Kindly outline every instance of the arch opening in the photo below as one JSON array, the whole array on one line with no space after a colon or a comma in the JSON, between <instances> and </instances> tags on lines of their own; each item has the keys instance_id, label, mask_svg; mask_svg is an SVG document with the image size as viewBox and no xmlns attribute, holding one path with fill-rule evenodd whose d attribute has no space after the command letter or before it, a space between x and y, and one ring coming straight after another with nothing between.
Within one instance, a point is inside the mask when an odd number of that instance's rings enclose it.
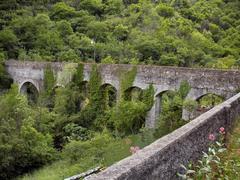
<instances>
[{"instance_id":1,"label":"arch opening","mask_svg":"<svg viewBox=\"0 0 240 180\"><path fill-rule=\"evenodd\" d=\"M168 98L173 99L175 94L175 91L171 90L165 90L167 91L163 91L156 95L155 98L156 96L155 105L155 115L158 120L159 118L159 117L162 111L163 107L162 107L164 99L166 98L164 97L170 97Z\"/></svg>"},{"instance_id":2,"label":"arch opening","mask_svg":"<svg viewBox=\"0 0 240 180\"><path fill-rule=\"evenodd\" d=\"M213 93L209 93L205 94L196 99L196 100L198 104L197 110L197 114L195 115L199 115L211 109L215 106L223 102L224 101L224 97L221 96Z\"/></svg>"},{"instance_id":3,"label":"arch opening","mask_svg":"<svg viewBox=\"0 0 240 180\"><path fill-rule=\"evenodd\" d=\"M113 86L110 84L103 84L100 88L100 90L102 97L104 101L104 104L105 108L112 107L116 105L117 101L117 89Z\"/></svg>"},{"instance_id":4,"label":"arch opening","mask_svg":"<svg viewBox=\"0 0 240 180\"><path fill-rule=\"evenodd\" d=\"M135 87L131 87L126 90L125 89L124 96L124 100L131 101L141 101L142 99L143 94L143 90L141 88L134 86Z\"/></svg>"},{"instance_id":5,"label":"arch opening","mask_svg":"<svg viewBox=\"0 0 240 180\"><path fill-rule=\"evenodd\" d=\"M23 84L20 89L20 93L26 96L28 100L28 103L31 105L33 105L37 103L39 94L37 87L32 83L30 82L27 82L23 83Z\"/></svg>"}]
</instances>

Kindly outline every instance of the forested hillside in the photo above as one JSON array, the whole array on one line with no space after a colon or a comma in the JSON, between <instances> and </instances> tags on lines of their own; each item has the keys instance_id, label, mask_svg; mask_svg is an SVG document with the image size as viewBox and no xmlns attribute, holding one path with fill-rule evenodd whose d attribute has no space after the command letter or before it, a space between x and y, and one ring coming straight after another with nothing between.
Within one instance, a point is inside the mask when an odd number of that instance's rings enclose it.
<instances>
[{"instance_id":1,"label":"forested hillside","mask_svg":"<svg viewBox=\"0 0 240 180\"><path fill-rule=\"evenodd\" d=\"M21 60L25 60L70 61L92 61L110 63L141 63L163 65L188 66L202 66L224 68L240 65L240 2L236 0L151 0L66 0L62 1L56 0L9 0L0 2L0 59L7 59L13 58Z\"/></svg>"}]
</instances>

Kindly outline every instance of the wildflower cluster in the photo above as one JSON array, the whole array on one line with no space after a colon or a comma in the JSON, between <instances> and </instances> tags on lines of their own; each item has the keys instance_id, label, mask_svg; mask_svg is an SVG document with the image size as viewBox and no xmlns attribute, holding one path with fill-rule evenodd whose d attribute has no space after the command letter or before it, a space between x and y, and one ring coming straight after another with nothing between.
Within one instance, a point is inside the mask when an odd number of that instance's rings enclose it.
<instances>
[{"instance_id":1,"label":"wildflower cluster","mask_svg":"<svg viewBox=\"0 0 240 180\"><path fill-rule=\"evenodd\" d=\"M130 147L130 151L133 155L134 154L140 150L140 147L136 146L132 146Z\"/></svg>"},{"instance_id":2,"label":"wildflower cluster","mask_svg":"<svg viewBox=\"0 0 240 180\"><path fill-rule=\"evenodd\" d=\"M194 169L191 168L193 167L190 163L189 168L188 168L183 165L180 166L185 170L185 174L179 174L178 172L178 176L185 180L200 179L210 179L213 177L219 176L219 174L222 174L222 164L221 159L219 155L225 151L226 150L225 145L223 142L224 140L225 130L222 126L219 130L219 141L216 141L216 136L212 133L208 135L208 138L210 142L211 143L207 153L203 152L203 156L201 160L198 161L198 165L194 167Z\"/></svg>"}]
</instances>

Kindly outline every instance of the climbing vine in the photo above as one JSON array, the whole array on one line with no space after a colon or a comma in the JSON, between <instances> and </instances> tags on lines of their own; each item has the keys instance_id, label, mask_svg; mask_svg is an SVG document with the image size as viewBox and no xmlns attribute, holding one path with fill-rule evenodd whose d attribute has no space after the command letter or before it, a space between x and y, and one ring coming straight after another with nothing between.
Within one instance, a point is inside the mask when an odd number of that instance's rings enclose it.
<instances>
[{"instance_id":1,"label":"climbing vine","mask_svg":"<svg viewBox=\"0 0 240 180\"><path fill-rule=\"evenodd\" d=\"M123 96L124 98L124 94L126 90L132 86L136 76L137 72L137 67L135 66L133 66L131 70L125 72L121 72L120 83L120 100L124 99Z\"/></svg>"},{"instance_id":2,"label":"climbing vine","mask_svg":"<svg viewBox=\"0 0 240 180\"><path fill-rule=\"evenodd\" d=\"M100 90L101 82L102 82L101 75L99 71L97 64L93 65L91 70L88 88L89 88L89 95L88 93L89 102L83 110L82 110L80 118L81 124L82 126L87 127L91 127L97 129L98 129L98 117L104 114L104 105L101 92Z\"/></svg>"},{"instance_id":3,"label":"climbing vine","mask_svg":"<svg viewBox=\"0 0 240 180\"><path fill-rule=\"evenodd\" d=\"M135 79L137 71L137 66L132 66L134 67L130 70L126 72L121 72L120 83L120 98L117 106L113 107L107 114L107 116L109 119L110 125L117 134L121 136L124 136L128 134L138 133L141 128L144 127L146 114L149 111L153 104L154 98L154 90L153 85L150 85L147 89L143 90L136 90L141 92L137 92L136 98L125 98L126 89L127 90L133 86L133 83ZM132 95L130 91L130 96Z\"/></svg>"},{"instance_id":4,"label":"climbing vine","mask_svg":"<svg viewBox=\"0 0 240 180\"><path fill-rule=\"evenodd\" d=\"M77 69L77 68L75 63L68 63L63 66L63 70L60 72L59 73L57 77L57 84L61 86L66 86L70 81L71 83L74 74L76 73Z\"/></svg>"},{"instance_id":5,"label":"climbing vine","mask_svg":"<svg viewBox=\"0 0 240 180\"><path fill-rule=\"evenodd\" d=\"M143 102L146 106L146 110L150 110L152 107L154 103L154 93L155 91L153 86L151 83L147 89L143 90L142 100Z\"/></svg>"},{"instance_id":6,"label":"climbing vine","mask_svg":"<svg viewBox=\"0 0 240 180\"><path fill-rule=\"evenodd\" d=\"M76 71L73 76L73 79L72 80L75 85L80 88L81 88L84 78L84 64L80 63L78 63L78 65L76 69Z\"/></svg>"},{"instance_id":7,"label":"climbing vine","mask_svg":"<svg viewBox=\"0 0 240 180\"><path fill-rule=\"evenodd\" d=\"M56 82L55 81L54 73L51 66L49 64L44 70L44 88L46 93L49 94L51 93L54 87Z\"/></svg>"}]
</instances>

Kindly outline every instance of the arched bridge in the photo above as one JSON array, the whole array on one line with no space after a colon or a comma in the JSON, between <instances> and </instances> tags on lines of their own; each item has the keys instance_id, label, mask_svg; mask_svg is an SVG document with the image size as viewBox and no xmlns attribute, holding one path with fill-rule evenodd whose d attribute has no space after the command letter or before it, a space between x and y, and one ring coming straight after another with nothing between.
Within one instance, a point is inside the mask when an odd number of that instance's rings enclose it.
<instances>
[{"instance_id":1,"label":"arched bridge","mask_svg":"<svg viewBox=\"0 0 240 180\"><path fill-rule=\"evenodd\" d=\"M154 128L156 120L159 116L160 112L160 99L163 92L170 90L175 90L179 88L180 84L183 80L187 80L191 87L191 89L187 97L196 100L206 94L211 93L215 94L227 99L237 93L240 87L240 71L234 70L223 70L203 69L191 68L169 67L142 65L136 66L137 72L132 87L143 89L147 88L151 83L155 89L155 102L146 119L146 126ZM44 71L45 68L50 65L56 74L62 71L65 63L61 63L57 62L53 63L43 62L34 62L9 60L6 63L7 70L13 78L14 82L18 84L20 92L25 91L27 85L33 85L38 92L43 89ZM108 84L113 86L116 90L118 95L120 92L120 78L121 74L131 69L133 65L100 64L99 67L102 78L102 84L104 85ZM84 64L84 81L88 81L90 76L91 68L92 64ZM183 119L186 114L187 113L183 113Z\"/></svg>"}]
</instances>

